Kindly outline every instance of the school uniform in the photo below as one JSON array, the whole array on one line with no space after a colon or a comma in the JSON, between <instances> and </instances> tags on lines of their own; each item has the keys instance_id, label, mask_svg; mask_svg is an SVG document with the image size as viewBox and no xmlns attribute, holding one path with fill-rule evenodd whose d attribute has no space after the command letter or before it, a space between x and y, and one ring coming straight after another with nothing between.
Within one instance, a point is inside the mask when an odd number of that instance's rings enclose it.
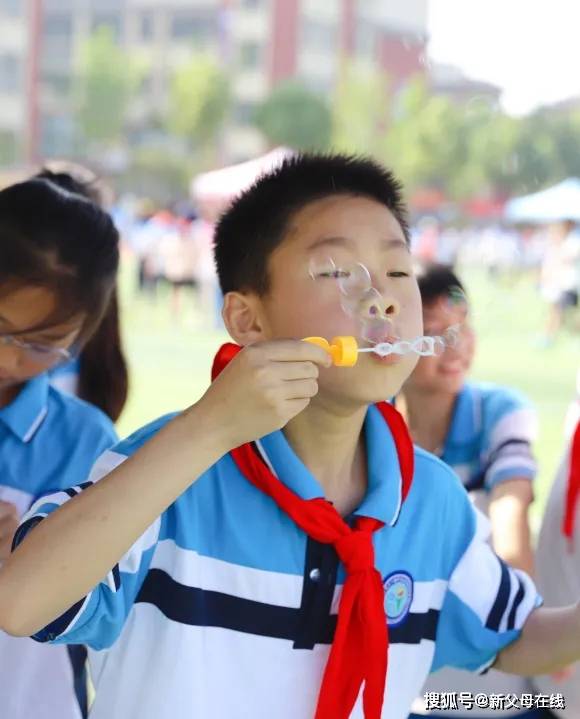
<instances>
[{"instance_id":1,"label":"school uniform","mask_svg":"<svg viewBox=\"0 0 580 719\"><path fill-rule=\"evenodd\" d=\"M212 716L221 719L312 719L335 630L339 600L345 584L345 570L333 546L313 540L266 494L246 479L230 452L207 470L154 522L92 592L35 636L39 642L87 644L96 695L90 719L187 719ZM372 535L375 565L382 579L390 645L386 696L381 716L391 719L405 719L432 666L456 665L475 671L486 670L502 648L516 639L530 612L541 602L532 582L524 573L507 567L489 548L487 520L474 509L452 470L431 455L416 448L413 484L403 504L402 472L392 434L375 406L369 407L364 427L368 461L368 491L352 518L363 516L385 524ZM17 544L45 516L130 457L170 419L170 415L152 423L107 452L98 460L87 484L38 500L24 519L16 538ZM253 445L260 459L286 487L305 501L323 497L323 490L278 430ZM350 716L362 719L360 696Z\"/></svg>"},{"instance_id":2,"label":"school uniform","mask_svg":"<svg viewBox=\"0 0 580 719\"><path fill-rule=\"evenodd\" d=\"M69 394L78 395L78 390L80 367L80 359L76 357L65 363L59 365L49 372L49 376L51 385L60 390Z\"/></svg>"},{"instance_id":3,"label":"school uniform","mask_svg":"<svg viewBox=\"0 0 580 719\"><path fill-rule=\"evenodd\" d=\"M533 481L537 469L531 446L537 434L537 419L535 411L523 396L511 390L488 383L467 382L457 396L448 433L439 456L459 477L475 506L487 515L492 490L502 482L515 477L522 477ZM521 719L536 716L534 710L522 709L521 695L534 693L529 679L491 670L480 677L458 670L446 669L430 677L413 708L417 715L429 714L457 719L481 717L515 716ZM518 701L497 706L471 706L459 704L457 710L428 708L424 695L429 692L437 694L451 693L464 694L510 695L518 697Z\"/></svg>"},{"instance_id":4,"label":"school uniform","mask_svg":"<svg viewBox=\"0 0 580 719\"><path fill-rule=\"evenodd\" d=\"M10 405L0 409L0 500L15 504L22 516L40 495L74 484L89 471L98 456L117 440L112 423L99 410L80 400L63 394L50 386L48 376L42 375L29 381ZM40 645L27 638L14 638L0 631L0 717L12 719L80 719L81 713L75 693L73 671L67 647Z\"/></svg>"}]
</instances>

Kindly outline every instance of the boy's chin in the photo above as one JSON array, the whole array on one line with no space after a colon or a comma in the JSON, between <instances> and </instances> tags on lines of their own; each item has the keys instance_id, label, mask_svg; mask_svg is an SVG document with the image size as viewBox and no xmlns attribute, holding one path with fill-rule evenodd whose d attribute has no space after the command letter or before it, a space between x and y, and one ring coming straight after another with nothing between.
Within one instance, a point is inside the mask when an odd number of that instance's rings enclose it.
<instances>
[{"instance_id":1,"label":"boy's chin","mask_svg":"<svg viewBox=\"0 0 580 719\"><path fill-rule=\"evenodd\" d=\"M382 381L352 382L340 388L333 388L332 395L341 402L354 406L366 406L389 400L399 393L401 388L402 382L396 381L394 377L392 381Z\"/></svg>"}]
</instances>

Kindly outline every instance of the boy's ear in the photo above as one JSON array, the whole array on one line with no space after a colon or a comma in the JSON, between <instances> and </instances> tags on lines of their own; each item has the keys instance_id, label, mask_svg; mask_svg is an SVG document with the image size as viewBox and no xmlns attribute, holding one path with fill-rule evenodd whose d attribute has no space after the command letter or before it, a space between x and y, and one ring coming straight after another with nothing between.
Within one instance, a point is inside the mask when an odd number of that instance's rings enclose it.
<instances>
[{"instance_id":1,"label":"boy's ear","mask_svg":"<svg viewBox=\"0 0 580 719\"><path fill-rule=\"evenodd\" d=\"M263 324L260 316L258 299L253 293L245 294L238 292L230 292L225 295L222 312L222 316L227 330L234 341L243 346L265 339L263 329Z\"/></svg>"}]
</instances>

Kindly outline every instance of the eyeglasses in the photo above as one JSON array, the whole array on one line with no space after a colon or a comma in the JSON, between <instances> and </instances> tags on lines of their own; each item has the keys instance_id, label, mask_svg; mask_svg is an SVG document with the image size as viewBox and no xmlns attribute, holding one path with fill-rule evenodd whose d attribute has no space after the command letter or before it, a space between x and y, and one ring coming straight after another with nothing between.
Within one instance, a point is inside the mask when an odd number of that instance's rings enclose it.
<instances>
[{"instance_id":1,"label":"eyeglasses","mask_svg":"<svg viewBox=\"0 0 580 719\"><path fill-rule=\"evenodd\" d=\"M0 335L0 344L15 347L23 352L27 357L31 361L43 364L68 361L72 358L72 354L68 349L34 343L25 342L12 335Z\"/></svg>"}]
</instances>

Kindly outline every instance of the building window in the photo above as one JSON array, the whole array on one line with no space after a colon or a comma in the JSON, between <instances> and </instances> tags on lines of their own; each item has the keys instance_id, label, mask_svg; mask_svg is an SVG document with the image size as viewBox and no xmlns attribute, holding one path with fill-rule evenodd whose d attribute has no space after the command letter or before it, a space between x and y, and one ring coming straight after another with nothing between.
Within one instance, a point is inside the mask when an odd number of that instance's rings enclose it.
<instances>
[{"instance_id":1,"label":"building window","mask_svg":"<svg viewBox=\"0 0 580 719\"><path fill-rule=\"evenodd\" d=\"M70 93L71 85L71 77L68 75L53 73L44 75L43 80L43 84L51 91L60 96L65 96Z\"/></svg>"},{"instance_id":2,"label":"building window","mask_svg":"<svg viewBox=\"0 0 580 719\"><path fill-rule=\"evenodd\" d=\"M258 43L250 42L246 42L240 45L240 60L242 68L247 69L253 69L259 67L261 56L261 48Z\"/></svg>"},{"instance_id":3,"label":"building window","mask_svg":"<svg viewBox=\"0 0 580 719\"><path fill-rule=\"evenodd\" d=\"M376 44L376 34L375 29L372 24L364 20L359 20L356 27L355 36L355 53L358 57L365 58L373 58L375 54Z\"/></svg>"},{"instance_id":4,"label":"building window","mask_svg":"<svg viewBox=\"0 0 580 719\"><path fill-rule=\"evenodd\" d=\"M72 154L74 150L74 124L72 118L68 116L48 115L41 116L41 123L40 136L41 154L45 156L66 156Z\"/></svg>"},{"instance_id":5,"label":"building window","mask_svg":"<svg viewBox=\"0 0 580 719\"><path fill-rule=\"evenodd\" d=\"M115 42L119 43L121 36L121 18L119 14L99 13L93 16L91 27L93 33L104 27L110 30L111 33Z\"/></svg>"},{"instance_id":6,"label":"building window","mask_svg":"<svg viewBox=\"0 0 580 719\"><path fill-rule=\"evenodd\" d=\"M338 40L335 24L330 24L309 18L305 18L302 23L301 32L301 42L303 48L313 51L327 53L334 53Z\"/></svg>"},{"instance_id":7,"label":"building window","mask_svg":"<svg viewBox=\"0 0 580 719\"><path fill-rule=\"evenodd\" d=\"M24 7L24 3L20 0L0 0L0 14L5 14L11 16L18 16L22 15Z\"/></svg>"},{"instance_id":8,"label":"building window","mask_svg":"<svg viewBox=\"0 0 580 719\"><path fill-rule=\"evenodd\" d=\"M145 13L140 16L139 23L139 39L143 42L149 42L153 39L154 31L154 20L153 16L149 13Z\"/></svg>"},{"instance_id":9,"label":"building window","mask_svg":"<svg viewBox=\"0 0 580 719\"><path fill-rule=\"evenodd\" d=\"M0 54L0 92L13 93L17 92L21 89L22 75L22 65L18 57L14 55L4 54Z\"/></svg>"},{"instance_id":10,"label":"building window","mask_svg":"<svg viewBox=\"0 0 580 719\"><path fill-rule=\"evenodd\" d=\"M44 19L42 26L44 35L49 36L68 36L72 34L72 19L71 15L59 14L49 14Z\"/></svg>"},{"instance_id":11,"label":"building window","mask_svg":"<svg viewBox=\"0 0 580 719\"><path fill-rule=\"evenodd\" d=\"M215 13L201 13L197 14L187 13L177 13L172 17L171 28L171 35L174 40L179 41L190 41L204 43L211 39L215 36L216 30Z\"/></svg>"}]
</instances>

